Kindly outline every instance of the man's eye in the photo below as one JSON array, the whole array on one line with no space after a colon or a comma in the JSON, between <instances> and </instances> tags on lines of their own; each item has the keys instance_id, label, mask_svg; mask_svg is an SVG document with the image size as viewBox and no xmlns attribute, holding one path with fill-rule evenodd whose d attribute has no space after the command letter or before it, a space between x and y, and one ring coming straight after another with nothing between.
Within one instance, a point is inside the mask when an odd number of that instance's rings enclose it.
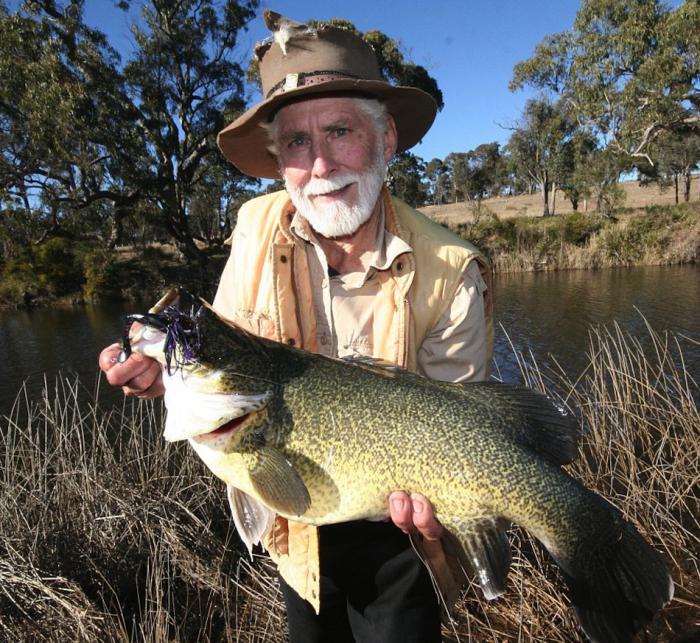
<instances>
[{"instance_id":1,"label":"man's eye","mask_svg":"<svg viewBox=\"0 0 700 643\"><path fill-rule=\"evenodd\" d=\"M348 134L350 130L347 128L343 127L339 127L334 129L334 134L336 137L340 137L344 136Z\"/></svg>"},{"instance_id":2,"label":"man's eye","mask_svg":"<svg viewBox=\"0 0 700 643\"><path fill-rule=\"evenodd\" d=\"M290 148L302 146L305 142L305 139L302 137L297 137L290 139L287 145Z\"/></svg>"}]
</instances>

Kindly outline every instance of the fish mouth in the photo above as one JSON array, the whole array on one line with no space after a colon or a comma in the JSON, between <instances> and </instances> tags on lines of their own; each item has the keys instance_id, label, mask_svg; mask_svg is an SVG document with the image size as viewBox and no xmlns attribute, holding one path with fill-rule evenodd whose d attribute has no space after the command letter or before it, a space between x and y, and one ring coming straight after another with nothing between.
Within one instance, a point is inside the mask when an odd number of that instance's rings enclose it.
<instances>
[{"instance_id":1,"label":"fish mouth","mask_svg":"<svg viewBox=\"0 0 700 643\"><path fill-rule=\"evenodd\" d=\"M189 439L201 442L205 442L211 440L225 438L232 436L241 428L248 423L248 420L254 415L254 411L234 418L228 421L211 431L193 436Z\"/></svg>"}]
</instances>

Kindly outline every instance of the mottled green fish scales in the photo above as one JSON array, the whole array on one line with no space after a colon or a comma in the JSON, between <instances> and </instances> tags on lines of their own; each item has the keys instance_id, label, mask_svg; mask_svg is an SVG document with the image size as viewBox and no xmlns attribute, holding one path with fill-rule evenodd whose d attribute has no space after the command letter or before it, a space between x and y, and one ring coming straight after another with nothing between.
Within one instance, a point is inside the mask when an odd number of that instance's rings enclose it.
<instances>
[{"instance_id":1,"label":"mottled green fish scales","mask_svg":"<svg viewBox=\"0 0 700 643\"><path fill-rule=\"evenodd\" d=\"M234 515L247 543L257 542L273 514L316 525L359 519L378 519L388 517L388 495L396 489L422 493L432 502L436 515L448 531L444 543L478 579L488 599L503 593L511 554L504 528L510 521L525 528L543 543L562 569L580 623L591 641L626 642L671 598L673 586L662 558L609 503L574 480L560 467L576 456L577 429L572 417L559 411L549 399L526 389L493 383L457 385L435 382L401 370L326 358L253 337L219 319L206 305L185 319L197 327L198 342L196 357L179 365L181 397L197 389L197 403L208 409L205 391L224 409L231 407L229 415L190 429L177 428L175 439L187 438L212 471L229 485ZM181 323L182 312L169 313L167 324Z\"/></svg>"}]
</instances>

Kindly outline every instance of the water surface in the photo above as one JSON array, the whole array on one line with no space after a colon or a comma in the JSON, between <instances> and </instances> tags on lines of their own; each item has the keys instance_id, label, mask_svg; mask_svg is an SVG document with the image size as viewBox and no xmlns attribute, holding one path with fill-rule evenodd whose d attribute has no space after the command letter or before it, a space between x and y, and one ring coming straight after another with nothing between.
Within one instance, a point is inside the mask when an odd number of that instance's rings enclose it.
<instances>
[{"instance_id":1,"label":"water surface","mask_svg":"<svg viewBox=\"0 0 700 643\"><path fill-rule=\"evenodd\" d=\"M684 341L685 357L689 372L698 380L700 374L700 266L646 267L614 270L525 273L497 276L494 287L496 327L495 363L505 381L518 381L518 369L510 343L519 351L532 352L540 366L557 361L571 378L576 377L585 366L589 331L592 326L617 322L625 331L644 342L648 337L645 318L658 333L669 330L690 339ZM0 415L8 412L23 381L30 397L40 395L45 377L52 386L58 376L73 381L77 375L87 395L93 395L98 383L97 356L102 347L119 339L121 316L126 313L143 312L150 304L134 303L0 312ZM121 400L120 392L115 392L105 398L103 393L108 387L103 380L100 395L108 403Z\"/></svg>"}]
</instances>

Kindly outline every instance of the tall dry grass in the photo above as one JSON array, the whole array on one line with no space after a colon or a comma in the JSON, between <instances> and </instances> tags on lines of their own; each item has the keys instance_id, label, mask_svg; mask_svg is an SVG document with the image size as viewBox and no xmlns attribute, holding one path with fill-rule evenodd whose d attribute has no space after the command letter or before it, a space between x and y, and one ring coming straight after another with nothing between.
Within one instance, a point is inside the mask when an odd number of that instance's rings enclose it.
<instances>
[{"instance_id":1,"label":"tall dry grass","mask_svg":"<svg viewBox=\"0 0 700 643\"><path fill-rule=\"evenodd\" d=\"M161 438L161 410L158 404L128 402L120 409L106 410L78 398L79 383L60 381L35 402L20 397L9 417L3 418L0 457L0 641L228 641L248 643L286 641L284 615L271 566L263 556L249 562L232 531L221 484L213 479L186 446L164 444ZM584 434L579 461L570 467L572 474L616 504L664 554L676 583L676 598L656 618L641 641L693 641L700 631L700 523L700 422L698 385L684 367L678 338L650 332L655 350L645 353L640 342L615 326L591 331L589 367L574 381L562 371L543 372L529 357L517 354L524 382L557 399L580 418ZM445 640L483 642L526 641L570 643L581 639L556 569L539 545L517 528L511 534L515 554L507 594L495 602L484 601L477 587L465 588L453 622L444 626Z\"/></svg>"}]
</instances>

